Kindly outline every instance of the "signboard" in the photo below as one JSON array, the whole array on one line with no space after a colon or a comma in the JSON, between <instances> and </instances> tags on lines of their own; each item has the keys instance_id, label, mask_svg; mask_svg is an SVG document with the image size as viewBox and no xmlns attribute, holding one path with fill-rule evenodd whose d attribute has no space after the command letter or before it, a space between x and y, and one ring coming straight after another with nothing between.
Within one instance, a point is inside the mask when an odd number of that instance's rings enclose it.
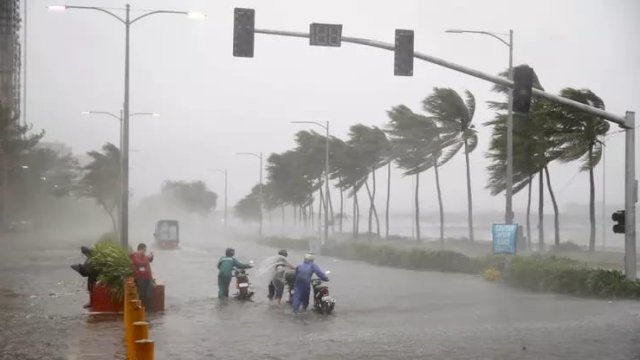
<instances>
[{"instance_id":1,"label":"signboard","mask_svg":"<svg viewBox=\"0 0 640 360\"><path fill-rule=\"evenodd\" d=\"M515 224L510 225L506 224L493 224L492 230L492 234L493 254L505 254L516 255L516 248L517 230L518 226Z\"/></svg>"},{"instance_id":2,"label":"signboard","mask_svg":"<svg viewBox=\"0 0 640 360\"><path fill-rule=\"evenodd\" d=\"M310 26L310 45L317 46L324 46L341 47L341 41L342 25L336 24L332 24L312 23Z\"/></svg>"}]
</instances>

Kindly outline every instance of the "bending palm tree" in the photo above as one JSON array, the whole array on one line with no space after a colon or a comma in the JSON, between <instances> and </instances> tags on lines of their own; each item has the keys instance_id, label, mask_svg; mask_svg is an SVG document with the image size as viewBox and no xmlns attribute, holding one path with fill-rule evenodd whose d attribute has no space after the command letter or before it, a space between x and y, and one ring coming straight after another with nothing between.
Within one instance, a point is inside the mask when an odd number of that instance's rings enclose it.
<instances>
[{"instance_id":1,"label":"bending palm tree","mask_svg":"<svg viewBox=\"0 0 640 360\"><path fill-rule=\"evenodd\" d=\"M438 161L442 164L450 159L462 148L464 148L466 166L467 186L468 208L468 223L469 241L474 242L471 179L469 161L469 154L476 149L478 141L477 132L471 123L475 112L475 98L469 91L465 91L466 98L464 101L457 92L449 88L434 88L434 93L428 97L423 102L424 110L433 115L440 127L448 133L457 133L461 141L452 145L444 158ZM443 225L442 212L441 206L441 233ZM435 168L437 174L437 165ZM439 178L437 182L439 185Z\"/></svg>"}]
</instances>

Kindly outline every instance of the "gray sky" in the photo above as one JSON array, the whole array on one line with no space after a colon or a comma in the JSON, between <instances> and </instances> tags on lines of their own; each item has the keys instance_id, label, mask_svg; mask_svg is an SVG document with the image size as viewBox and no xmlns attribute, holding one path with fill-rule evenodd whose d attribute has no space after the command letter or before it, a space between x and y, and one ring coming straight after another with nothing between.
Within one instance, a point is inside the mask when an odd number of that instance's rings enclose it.
<instances>
[{"instance_id":1,"label":"gray sky","mask_svg":"<svg viewBox=\"0 0 640 360\"><path fill-rule=\"evenodd\" d=\"M156 192L165 179L191 180L204 178L210 187L222 195L223 176L206 171L210 168L229 168L230 205L236 203L258 180L258 159L234 155L239 152L282 152L293 147L293 133L309 127L288 123L295 120L331 121L332 134L345 139L348 128L355 123L382 126L387 122L386 110L403 103L420 112L420 102L435 87L451 87L460 92L469 89L476 97L478 107L474 121L480 129L480 147L471 155L475 209L501 211L504 207L503 197L492 197L484 187L487 179L485 154L489 141L490 129L478 126L493 116L484 102L500 99L490 92L491 84L416 59L413 77L393 77L393 52L344 43L341 48L310 47L307 40L256 34L254 59L232 58L233 7L256 8L256 28L307 31L311 22L343 23L343 35L393 42L394 28L415 29L415 50L494 74L508 67L508 48L493 38L470 34L445 34L448 27L503 32L514 29L514 64L527 63L535 69L546 90L555 93L567 86L590 89L603 98L608 110L622 115L627 110L640 111L640 47L639 2L634 0L549 0L347 1L343 0L307 1L148 0L131 2L134 9L198 10L209 15L205 21L174 15L155 15L133 25L131 37L131 112L161 112L161 118L135 117L131 119L131 148L140 151L131 153L131 183L136 199ZM36 129L46 129L46 141L62 141L72 146L76 154L99 148L108 141L118 144L118 124L113 118L80 116L81 110L119 111L123 100L124 27L113 19L96 11L49 12L44 6L60 2L29 1L28 119ZM551 165L551 177L561 206L571 203L588 203L588 174L578 173L578 165ZM441 170L446 211L463 211L466 207L464 156L458 156ZM624 135L613 135L607 148L607 203L623 203ZM392 209L410 209L411 181L394 169ZM421 175L422 206L425 211L437 211L433 171ZM71 1L67 4L124 7L124 1ZM515 209L525 208L527 196L523 193L514 199ZM597 169L597 199L601 199L602 166ZM381 170L378 178L383 185L387 175ZM383 202L385 186L381 186L379 201Z\"/></svg>"}]
</instances>

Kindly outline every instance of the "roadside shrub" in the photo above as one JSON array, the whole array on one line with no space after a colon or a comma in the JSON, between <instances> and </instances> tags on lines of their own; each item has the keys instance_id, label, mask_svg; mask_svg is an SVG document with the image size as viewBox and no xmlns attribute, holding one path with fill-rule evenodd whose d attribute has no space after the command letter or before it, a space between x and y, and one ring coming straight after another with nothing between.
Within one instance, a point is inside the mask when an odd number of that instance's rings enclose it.
<instances>
[{"instance_id":1,"label":"roadside shrub","mask_svg":"<svg viewBox=\"0 0 640 360\"><path fill-rule=\"evenodd\" d=\"M278 237L268 237L258 241L259 245L260 244L273 247L277 247L282 249L303 250L309 250L309 241L306 239L298 239Z\"/></svg>"},{"instance_id":2,"label":"roadside shrub","mask_svg":"<svg viewBox=\"0 0 640 360\"><path fill-rule=\"evenodd\" d=\"M448 250L430 250L423 248L409 248L363 242L342 242L329 244L322 248L323 254L344 259L363 261L377 265L416 270L424 270L473 274L479 274L489 281L501 280L512 287L538 292L549 292L577 296L616 298L629 298L640 299L640 281L627 281L621 271L594 268L586 263L564 257L536 255L526 257L518 256L510 258L500 255L490 255L479 257L470 257L460 253ZM262 241L265 245L302 250L308 249L308 240L300 240L284 238L269 238Z\"/></svg>"},{"instance_id":3,"label":"roadside shrub","mask_svg":"<svg viewBox=\"0 0 640 360\"><path fill-rule=\"evenodd\" d=\"M121 300L124 298L124 282L126 278L132 275L131 263L127 252L116 242L111 239L111 237L105 235L93 246L90 257L93 266L99 273L98 280L110 289L114 298Z\"/></svg>"}]
</instances>

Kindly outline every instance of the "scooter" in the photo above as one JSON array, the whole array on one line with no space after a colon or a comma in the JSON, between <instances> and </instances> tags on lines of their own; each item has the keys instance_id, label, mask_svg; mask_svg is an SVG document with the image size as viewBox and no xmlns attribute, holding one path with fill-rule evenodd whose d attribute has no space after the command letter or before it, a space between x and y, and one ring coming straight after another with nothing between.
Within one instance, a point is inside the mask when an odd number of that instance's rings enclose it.
<instances>
[{"instance_id":1,"label":"scooter","mask_svg":"<svg viewBox=\"0 0 640 360\"><path fill-rule=\"evenodd\" d=\"M250 284L247 272L243 269L236 269L233 276L236 278L236 285L237 291L234 297L239 300L246 301L251 301L254 294L254 291L250 288ZM252 264L252 261L249 262Z\"/></svg>"},{"instance_id":2,"label":"scooter","mask_svg":"<svg viewBox=\"0 0 640 360\"><path fill-rule=\"evenodd\" d=\"M336 299L330 296L329 291L327 284L320 279L314 278L311 283L313 289L314 301L314 309L321 314L329 315L334 310ZM331 272L329 271L324 272L328 275Z\"/></svg>"},{"instance_id":3,"label":"scooter","mask_svg":"<svg viewBox=\"0 0 640 360\"><path fill-rule=\"evenodd\" d=\"M286 286L288 290L288 291L289 296L287 302L285 303L292 304L294 291L295 283L295 271L293 270L289 270L285 272L285 278Z\"/></svg>"}]
</instances>

